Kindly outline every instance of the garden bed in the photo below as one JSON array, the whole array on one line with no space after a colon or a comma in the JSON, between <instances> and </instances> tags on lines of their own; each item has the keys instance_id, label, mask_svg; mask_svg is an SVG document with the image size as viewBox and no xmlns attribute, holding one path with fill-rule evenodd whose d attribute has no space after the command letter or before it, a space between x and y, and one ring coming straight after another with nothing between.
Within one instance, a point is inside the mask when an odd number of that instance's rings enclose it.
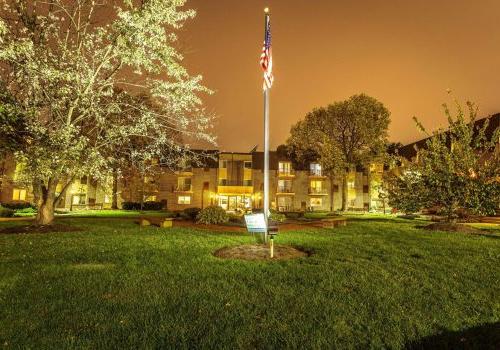
<instances>
[{"instance_id":1,"label":"garden bed","mask_svg":"<svg viewBox=\"0 0 500 350\"><path fill-rule=\"evenodd\" d=\"M283 245L274 245L274 257L270 259L270 250L269 245L263 244L247 244L222 248L214 252L214 256L225 259L255 260L286 260L298 258L307 257L311 255L311 253L302 250L291 246Z\"/></svg>"}]
</instances>

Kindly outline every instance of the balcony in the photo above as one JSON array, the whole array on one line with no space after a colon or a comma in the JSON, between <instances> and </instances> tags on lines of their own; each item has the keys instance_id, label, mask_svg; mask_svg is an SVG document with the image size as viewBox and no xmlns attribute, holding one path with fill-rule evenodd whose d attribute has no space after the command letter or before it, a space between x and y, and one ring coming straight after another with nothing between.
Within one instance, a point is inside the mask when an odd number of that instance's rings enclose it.
<instances>
[{"instance_id":1,"label":"balcony","mask_svg":"<svg viewBox=\"0 0 500 350\"><path fill-rule=\"evenodd\" d=\"M178 193L179 192L193 192L191 183L190 185L186 184L187 185L179 185L174 188L174 192Z\"/></svg>"},{"instance_id":2,"label":"balcony","mask_svg":"<svg viewBox=\"0 0 500 350\"><path fill-rule=\"evenodd\" d=\"M278 171L278 177L285 178L291 178L295 177L295 172L294 170L286 169L281 169L279 170Z\"/></svg>"},{"instance_id":3,"label":"balcony","mask_svg":"<svg viewBox=\"0 0 500 350\"><path fill-rule=\"evenodd\" d=\"M252 180L234 180L220 179L219 182L219 186L253 186Z\"/></svg>"},{"instance_id":4,"label":"balcony","mask_svg":"<svg viewBox=\"0 0 500 350\"><path fill-rule=\"evenodd\" d=\"M309 188L309 192L308 190L309 195L328 195L328 193L326 189L322 188Z\"/></svg>"},{"instance_id":5,"label":"balcony","mask_svg":"<svg viewBox=\"0 0 500 350\"><path fill-rule=\"evenodd\" d=\"M295 193L291 187L282 187L278 186L276 195L294 195Z\"/></svg>"},{"instance_id":6,"label":"balcony","mask_svg":"<svg viewBox=\"0 0 500 350\"><path fill-rule=\"evenodd\" d=\"M317 169L315 170L310 170L309 173L309 177L318 178L324 178L328 177L322 172L324 171Z\"/></svg>"},{"instance_id":7,"label":"balcony","mask_svg":"<svg viewBox=\"0 0 500 350\"><path fill-rule=\"evenodd\" d=\"M190 167L188 168L184 168L180 170L175 171L175 174L179 176L192 176L194 175L193 170L194 169Z\"/></svg>"}]
</instances>

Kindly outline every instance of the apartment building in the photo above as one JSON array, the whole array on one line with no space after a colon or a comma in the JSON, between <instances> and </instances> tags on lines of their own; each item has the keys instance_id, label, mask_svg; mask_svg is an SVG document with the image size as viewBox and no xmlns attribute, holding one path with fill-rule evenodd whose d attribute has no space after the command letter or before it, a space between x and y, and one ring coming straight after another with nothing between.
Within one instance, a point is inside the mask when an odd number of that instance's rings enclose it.
<instances>
[{"instance_id":1,"label":"apartment building","mask_svg":"<svg viewBox=\"0 0 500 350\"><path fill-rule=\"evenodd\" d=\"M95 209L111 208L111 187L107 184L100 184L89 176L85 176L75 180L67 191L65 196L56 204L56 208L60 210ZM0 159L0 203L22 203L27 202L32 203L34 199L31 187L22 182L19 176L22 165L16 163L11 155L7 155ZM56 186L56 196L62 191L63 184L61 183Z\"/></svg>"},{"instance_id":2,"label":"apartment building","mask_svg":"<svg viewBox=\"0 0 500 350\"><path fill-rule=\"evenodd\" d=\"M160 171L153 177L127 176L120 185L120 196L122 201L139 202L141 198L145 201L162 201L168 210L181 210L192 207L202 208L211 205L218 205L230 212L240 212L263 208L263 172L264 156L262 152L241 153L225 152L212 152L210 157L201 165L185 168L175 172L167 170ZM270 152L270 207L280 211L299 211L330 210L332 203L334 210L340 209L342 204L342 181L340 178L332 180L323 172L320 163L310 163L306 169L294 169L291 160L274 152ZM382 179L383 165L372 165L369 171L359 169L350 173L348 179L348 207L353 210L364 210L381 208L376 188Z\"/></svg>"},{"instance_id":3,"label":"apartment building","mask_svg":"<svg viewBox=\"0 0 500 350\"><path fill-rule=\"evenodd\" d=\"M168 210L177 211L192 207L203 208L210 205L218 205L230 212L241 212L263 208L263 172L264 156L262 152L240 153L210 151L208 155L200 165L187 167L174 171L159 168L154 176L141 176L137 174L129 174L121 179L118 186L118 207L125 201L140 202L141 200L163 202ZM320 164L313 162L303 169L294 169L291 160L274 152L270 152L270 207L280 211L315 211L330 210L332 203L334 210L340 209L342 204L342 180L339 178L332 181L323 171ZM61 210L95 209L110 208L112 198L111 181L100 184L88 175L75 181L56 207ZM359 169L350 173L348 179L348 205L351 210L379 209L380 205L375 185L382 181L383 166L373 165L370 170L370 177L366 170ZM0 203L33 202L33 197L31 190L17 181L19 168L11 157L6 157L0 163ZM61 183L57 188L63 188ZM373 186L368 185L369 180Z\"/></svg>"}]
</instances>

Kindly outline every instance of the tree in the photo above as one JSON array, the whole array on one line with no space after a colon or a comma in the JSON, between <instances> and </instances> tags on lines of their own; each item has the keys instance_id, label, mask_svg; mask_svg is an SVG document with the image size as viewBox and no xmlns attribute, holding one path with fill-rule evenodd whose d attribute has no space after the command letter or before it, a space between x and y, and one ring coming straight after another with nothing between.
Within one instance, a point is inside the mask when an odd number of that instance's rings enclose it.
<instances>
[{"instance_id":1,"label":"tree","mask_svg":"<svg viewBox=\"0 0 500 350\"><path fill-rule=\"evenodd\" d=\"M500 140L500 127L496 127L493 131L490 127L488 119L476 123L477 117L477 109L474 104L468 102L465 112L460 104L456 101L456 112L454 117L446 104L442 105L448 120L448 131L438 130L431 135L428 134L422 124L415 118L418 127L429 135L426 146L418 151L417 161L412 166L422 179L423 185L429 193L423 204L427 206L437 206L442 208L448 222L452 222L458 217L458 211L464 209L474 214L483 215L493 215L500 206L500 181L498 177L500 173L500 154L497 148ZM491 130L490 135L486 131Z\"/></svg>"},{"instance_id":2,"label":"tree","mask_svg":"<svg viewBox=\"0 0 500 350\"><path fill-rule=\"evenodd\" d=\"M427 201L429 193L419 172L407 170L400 177L390 173L385 179L385 184L387 196L390 206L403 212L408 215L413 214L420 211Z\"/></svg>"},{"instance_id":3,"label":"tree","mask_svg":"<svg viewBox=\"0 0 500 350\"><path fill-rule=\"evenodd\" d=\"M305 154L312 151L317 154L322 165L329 175L332 185L335 175L343 174L342 189L342 211L347 210L347 182L349 171L359 165L363 165L368 168L371 161L383 154L387 140L387 131L390 120L390 114L383 104L375 99L364 94L351 96L348 100L334 103L326 107L318 108L307 114L305 118L292 127L290 137L287 142L300 158ZM333 204L333 193L331 193L331 199Z\"/></svg>"},{"instance_id":4,"label":"tree","mask_svg":"<svg viewBox=\"0 0 500 350\"><path fill-rule=\"evenodd\" d=\"M32 185L38 211L37 224L52 224L54 205L64 195L74 178L90 174L94 178L104 178L117 162L116 151L128 145L137 138L145 142L135 150L139 159L150 159L167 150L176 157L162 159L165 166L175 166L178 154L189 155L189 147L172 136L172 130L190 140L215 143L211 133L212 117L204 112L200 95L211 92L201 84L201 76L191 77L181 64L182 57L175 47L175 31L182 27L185 21L194 17L195 11L182 9L186 0L111 1L61 0L37 1L7 0L0 13L0 78L5 94L13 98L2 107L17 111L22 120L22 128L11 130L10 136L21 140L15 152L16 161L24 165L24 179ZM131 104L130 95L148 95L154 102L154 108L145 100L137 99ZM62 182L62 192L56 197L56 186Z\"/></svg>"}]
</instances>

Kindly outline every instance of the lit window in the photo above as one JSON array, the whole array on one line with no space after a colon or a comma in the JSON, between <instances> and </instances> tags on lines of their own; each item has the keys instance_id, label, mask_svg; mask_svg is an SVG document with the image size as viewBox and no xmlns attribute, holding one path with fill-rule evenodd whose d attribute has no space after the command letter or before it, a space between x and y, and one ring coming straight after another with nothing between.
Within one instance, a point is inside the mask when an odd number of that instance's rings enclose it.
<instances>
[{"instance_id":1,"label":"lit window","mask_svg":"<svg viewBox=\"0 0 500 350\"><path fill-rule=\"evenodd\" d=\"M21 175L25 168L25 164L23 163L17 163L16 165L14 174L13 179L15 181L19 180Z\"/></svg>"},{"instance_id":2,"label":"lit window","mask_svg":"<svg viewBox=\"0 0 500 350\"><path fill-rule=\"evenodd\" d=\"M111 200L109 195L105 194L104 197L104 203L107 204L111 203Z\"/></svg>"},{"instance_id":3,"label":"lit window","mask_svg":"<svg viewBox=\"0 0 500 350\"><path fill-rule=\"evenodd\" d=\"M321 207L322 205L322 198L310 198L310 206L313 207Z\"/></svg>"},{"instance_id":4,"label":"lit window","mask_svg":"<svg viewBox=\"0 0 500 350\"><path fill-rule=\"evenodd\" d=\"M280 175L281 174L291 174L291 163L289 162L279 162L278 166Z\"/></svg>"},{"instance_id":5,"label":"lit window","mask_svg":"<svg viewBox=\"0 0 500 350\"><path fill-rule=\"evenodd\" d=\"M86 204L86 194L76 194L78 195L73 195L72 204L75 205L82 205Z\"/></svg>"},{"instance_id":6,"label":"lit window","mask_svg":"<svg viewBox=\"0 0 500 350\"><path fill-rule=\"evenodd\" d=\"M13 195L12 199L18 201L25 201L26 199L26 190L24 189L14 189L13 191Z\"/></svg>"},{"instance_id":7,"label":"lit window","mask_svg":"<svg viewBox=\"0 0 500 350\"><path fill-rule=\"evenodd\" d=\"M151 201L155 202L157 197L155 196L157 195L148 195L150 196L145 196L144 201L147 202L151 202Z\"/></svg>"},{"instance_id":8,"label":"lit window","mask_svg":"<svg viewBox=\"0 0 500 350\"><path fill-rule=\"evenodd\" d=\"M184 205L191 204L191 196L179 196L178 199L178 204Z\"/></svg>"},{"instance_id":9,"label":"lit window","mask_svg":"<svg viewBox=\"0 0 500 350\"><path fill-rule=\"evenodd\" d=\"M191 183L191 178L181 177L179 177L178 180L177 190L180 191L191 191L192 188Z\"/></svg>"},{"instance_id":10,"label":"lit window","mask_svg":"<svg viewBox=\"0 0 500 350\"><path fill-rule=\"evenodd\" d=\"M312 175L322 176L322 169L320 164L316 163L311 163L310 166L310 171Z\"/></svg>"}]
</instances>

